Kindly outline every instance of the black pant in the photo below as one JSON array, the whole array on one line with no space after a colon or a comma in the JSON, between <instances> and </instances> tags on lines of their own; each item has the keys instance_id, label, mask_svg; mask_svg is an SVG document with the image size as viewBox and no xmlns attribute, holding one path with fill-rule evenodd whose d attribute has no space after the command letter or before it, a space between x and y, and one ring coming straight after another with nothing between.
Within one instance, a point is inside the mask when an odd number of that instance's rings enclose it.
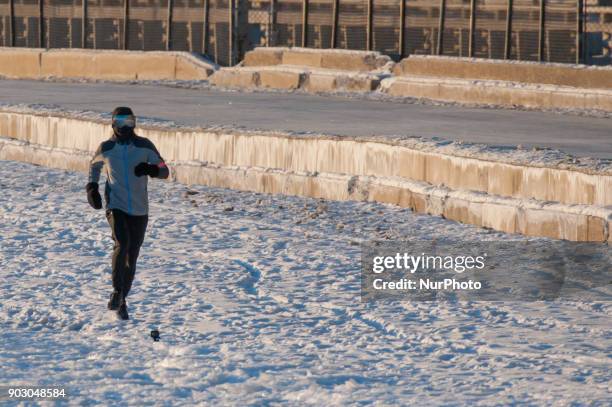
<instances>
[{"instance_id":1,"label":"black pant","mask_svg":"<svg viewBox=\"0 0 612 407\"><path fill-rule=\"evenodd\" d=\"M106 215L111 228L114 242L114 247L112 259L112 281L114 290L120 292L126 297L131 288L136 269L136 264L140 248L143 242L148 222L148 215L140 216L135 216L129 215L122 211L117 209L107 209Z\"/></svg>"}]
</instances>

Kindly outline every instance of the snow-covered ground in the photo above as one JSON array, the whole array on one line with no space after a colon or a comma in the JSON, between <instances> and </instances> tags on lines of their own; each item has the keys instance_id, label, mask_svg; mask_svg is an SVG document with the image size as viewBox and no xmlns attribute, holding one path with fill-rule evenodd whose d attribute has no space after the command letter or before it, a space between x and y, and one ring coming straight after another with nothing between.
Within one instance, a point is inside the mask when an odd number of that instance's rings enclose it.
<instances>
[{"instance_id":1,"label":"snow-covered ground","mask_svg":"<svg viewBox=\"0 0 612 407\"><path fill-rule=\"evenodd\" d=\"M272 196L156 181L150 184L151 216L133 290L128 300L132 319L121 323L105 308L110 290L110 232L102 211L91 210L85 201L85 175L0 160L0 384L64 385L71 391L71 404L142 405L332 405L375 404L379 405L480 404L554 405L587 404L609 405L612 401L612 306L607 302L464 303L360 302L359 243L364 240L415 237L468 240L517 238L428 216L418 216L405 209L373 203L326 202L310 199ZM161 342L153 342L148 333L154 328L161 330Z\"/></svg>"}]
</instances>

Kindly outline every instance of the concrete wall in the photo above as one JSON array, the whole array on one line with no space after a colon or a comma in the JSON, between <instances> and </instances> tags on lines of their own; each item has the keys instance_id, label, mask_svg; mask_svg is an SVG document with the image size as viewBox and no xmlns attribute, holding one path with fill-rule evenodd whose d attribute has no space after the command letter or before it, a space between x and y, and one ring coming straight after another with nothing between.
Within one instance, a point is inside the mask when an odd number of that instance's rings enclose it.
<instances>
[{"instance_id":1,"label":"concrete wall","mask_svg":"<svg viewBox=\"0 0 612 407\"><path fill-rule=\"evenodd\" d=\"M551 85L529 85L507 82L485 81L479 81L464 79L452 79L429 77L407 76L401 76L384 79L381 83L380 90L392 96L422 98L434 100L478 105L480 104L511 107L518 106L539 109L559 109L612 111L612 89L589 89L562 87Z\"/></svg>"},{"instance_id":2,"label":"concrete wall","mask_svg":"<svg viewBox=\"0 0 612 407\"><path fill-rule=\"evenodd\" d=\"M140 134L153 140L166 160L173 162L173 177L178 181L262 192L298 195L340 200L349 199L386 202L459 221L513 233L583 241L609 241L612 222L612 208L603 207L612 203L612 175L592 174L549 168L533 168L425 152L390 144L337 137L295 137L275 134L139 129ZM13 138L0 142L0 158L27 161L49 166L84 171L90 155L102 140L108 138L110 130L108 124L71 118L42 116L0 111L0 136ZM549 202L551 196L563 198L561 203ZM472 191L486 189L488 193ZM525 197L535 197L539 200L530 200Z\"/></svg>"},{"instance_id":3,"label":"concrete wall","mask_svg":"<svg viewBox=\"0 0 612 407\"><path fill-rule=\"evenodd\" d=\"M246 53L244 61L239 66L220 69L211 76L210 83L217 86L241 89L261 88L290 90L301 89L312 93L345 91L350 92L369 92L377 89L384 70L388 75L392 64L390 58L377 52L345 50L334 50L299 48L265 48L261 47Z\"/></svg>"},{"instance_id":4,"label":"concrete wall","mask_svg":"<svg viewBox=\"0 0 612 407\"><path fill-rule=\"evenodd\" d=\"M353 92L369 92L375 90L380 82L379 76L359 73L347 73L339 71L301 69L300 67L278 65L280 66L243 67L223 68L215 72L210 79L210 83L219 87L241 89L249 89L260 88L290 90L300 89L314 93L321 93L342 91Z\"/></svg>"},{"instance_id":5,"label":"concrete wall","mask_svg":"<svg viewBox=\"0 0 612 407\"><path fill-rule=\"evenodd\" d=\"M0 48L0 75L12 78L25 78L38 79L51 77L60 78L80 78L106 80L200 80L207 79L217 67L216 65L191 54L183 52L151 52L106 50L54 49L50 50L40 49L10 48Z\"/></svg>"},{"instance_id":6,"label":"concrete wall","mask_svg":"<svg viewBox=\"0 0 612 407\"><path fill-rule=\"evenodd\" d=\"M597 67L542 63L428 56L411 56L404 59L394 66L394 77L383 80L380 90L394 96L410 97L471 104L487 104L499 106L517 106L541 109L559 109L612 111L612 67Z\"/></svg>"},{"instance_id":7,"label":"concrete wall","mask_svg":"<svg viewBox=\"0 0 612 407\"><path fill-rule=\"evenodd\" d=\"M347 71L362 72L367 72L382 68L383 66L391 61L389 57L374 51L364 51L329 49L315 49L294 47L292 48L268 48L260 47L248 52L245 55L243 66L256 66L293 65L315 68L332 69Z\"/></svg>"},{"instance_id":8,"label":"concrete wall","mask_svg":"<svg viewBox=\"0 0 612 407\"><path fill-rule=\"evenodd\" d=\"M443 154L432 151L421 151L392 142L374 141L361 138L321 136L294 136L275 133L260 133L229 131L222 132L139 129L141 134L154 140L160 147L168 160L185 162L189 161L210 162L218 165L280 169L295 172L319 172L390 178L395 177L425 182L435 186L445 186L454 190L472 190L500 196L575 204L606 206L612 204L612 174L582 172L555 168L523 166ZM35 144L66 149L74 149L93 152L101 140L108 138L109 126L105 124L69 118L16 113L0 110L0 135L26 141Z\"/></svg>"},{"instance_id":9,"label":"concrete wall","mask_svg":"<svg viewBox=\"0 0 612 407\"><path fill-rule=\"evenodd\" d=\"M563 109L612 111L612 68L497 61L446 57L412 56L395 65L393 77L384 79L393 63L388 58L376 52L295 48L258 48L247 53L242 66L222 69L189 53L179 52L154 52L99 50L52 50L17 48L0 48L0 76L32 79L55 78L81 78L107 80L209 80L216 86L241 89L260 88L289 90L300 89L311 93L350 92L369 92L378 89L393 96L421 98L471 104L490 104L500 106L519 106L541 109Z\"/></svg>"},{"instance_id":10,"label":"concrete wall","mask_svg":"<svg viewBox=\"0 0 612 407\"><path fill-rule=\"evenodd\" d=\"M32 79L40 78L40 50L34 49L30 49L8 48L0 47L0 75L11 78Z\"/></svg>"},{"instance_id":11,"label":"concrete wall","mask_svg":"<svg viewBox=\"0 0 612 407\"><path fill-rule=\"evenodd\" d=\"M577 65L492 60L469 58L459 58L428 56L409 56L394 66L394 76L410 76L414 75L447 78L495 80L537 84L546 84L591 89L612 89L612 67L596 67Z\"/></svg>"},{"instance_id":12,"label":"concrete wall","mask_svg":"<svg viewBox=\"0 0 612 407\"><path fill-rule=\"evenodd\" d=\"M301 89L311 93L354 92L370 92L377 89L393 96L418 98L477 105L481 104L511 107L516 106L539 109L564 109L612 112L612 68L526 62L428 56L411 56L394 65L389 59L375 52L340 50L328 50L297 48L257 48L247 53L241 66L221 69L211 77L210 82L217 86L235 88L268 88L288 90ZM388 77L391 68L394 76Z\"/></svg>"}]
</instances>

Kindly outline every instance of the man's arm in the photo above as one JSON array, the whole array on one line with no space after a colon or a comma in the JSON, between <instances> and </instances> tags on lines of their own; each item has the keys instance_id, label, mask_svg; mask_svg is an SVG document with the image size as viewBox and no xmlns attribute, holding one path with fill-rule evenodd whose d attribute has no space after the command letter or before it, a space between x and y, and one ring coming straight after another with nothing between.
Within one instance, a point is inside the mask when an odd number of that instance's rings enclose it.
<instances>
[{"instance_id":1,"label":"man's arm","mask_svg":"<svg viewBox=\"0 0 612 407\"><path fill-rule=\"evenodd\" d=\"M101 143L96 151L90 162L89 173L89 183L94 183L98 184L103 166L104 166L104 161L102 145Z\"/></svg>"},{"instance_id":2,"label":"man's arm","mask_svg":"<svg viewBox=\"0 0 612 407\"><path fill-rule=\"evenodd\" d=\"M89 175L89 181L86 187L87 195L89 204L95 209L102 209L102 202L101 197L98 190L98 184L104 163L102 144L101 143L90 162Z\"/></svg>"},{"instance_id":3,"label":"man's arm","mask_svg":"<svg viewBox=\"0 0 612 407\"><path fill-rule=\"evenodd\" d=\"M152 142L149 143L151 147L149 150L148 160L149 164L155 165L158 168L157 175L155 175L156 178L165 179L169 178L169 169L165 163L163 159L156 148Z\"/></svg>"}]
</instances>

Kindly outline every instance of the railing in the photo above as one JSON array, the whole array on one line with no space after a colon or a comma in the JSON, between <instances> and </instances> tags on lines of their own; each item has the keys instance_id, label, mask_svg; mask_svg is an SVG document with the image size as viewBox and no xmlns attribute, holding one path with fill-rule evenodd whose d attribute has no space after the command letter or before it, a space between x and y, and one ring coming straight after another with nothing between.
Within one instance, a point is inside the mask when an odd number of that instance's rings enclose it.
<instances>
[{"instance_id":1,"label":"railing","mask_svg":"<svg viewBox=\"0 0 612 407\"><path fill-rule=\"evenodd\" d=\"M376 50L398 59L411 54L424 54L570 63L610 64L612 41L612 5L603 5L608 0L261 0L0 0L0 46L150 50L178 50L205 53L222 65L233 65L241 59L245 52L256 46L303 46L317 48Z\"/></svg>"}]
</instances>

